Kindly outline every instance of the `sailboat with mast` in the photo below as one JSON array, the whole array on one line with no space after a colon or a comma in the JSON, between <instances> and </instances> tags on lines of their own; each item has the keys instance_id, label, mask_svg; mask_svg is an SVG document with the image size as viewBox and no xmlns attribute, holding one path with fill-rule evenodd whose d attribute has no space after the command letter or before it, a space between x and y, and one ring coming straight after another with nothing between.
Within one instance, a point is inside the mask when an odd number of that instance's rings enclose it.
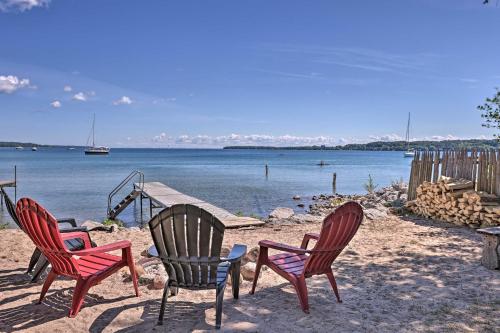
<instances>
[{"instance_id":1,"label":"sailboat with mast","mask_svg":"<svg viewBox=\"0 0 500 333\"><path fill-rule=\"evenodd\" d=\"M414 149L409 147L410 145L410 112L408 115L408 120L407 124L405 140L406 140L406 150L404 154L404 157L414 157L415 153Z\"/></svg>"},{"instance_id":2,"label":"sailboat with mast","mask_svg":"<svg viewBox=\"0 0 500 333\"><path fill-rule=\"evenodd\" d=\"M87 146L85 149L85 155L105 155L109 154L110 148L102 146L96 146L95 143L95 114L94 112L93 119L91 133L92 141L92 145L89 145L90 138L90 134L87 142Z\"/></svg>"}]
</instances>

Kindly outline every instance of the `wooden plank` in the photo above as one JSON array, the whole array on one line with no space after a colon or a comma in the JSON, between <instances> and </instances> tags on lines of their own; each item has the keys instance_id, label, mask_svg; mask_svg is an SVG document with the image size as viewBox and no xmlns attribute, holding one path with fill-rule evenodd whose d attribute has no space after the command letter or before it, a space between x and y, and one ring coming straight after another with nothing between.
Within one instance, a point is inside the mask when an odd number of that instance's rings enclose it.
<instances>
[{"instance_id":1,"label":"wooden plank","mask_svg":"<svg viewBox=\"0 0 500 333\"><path fill-rule=\"evenodd\" d=\"M5 187L15 187L16 183L14 180L0 180L0 188Z\"/></svg>"},{"instance_id":2,"label":"wooden plank","mask_svg":"<svg viewBox=\"0 0 500 333\"><path fill-rule=\"evenodd\" d=\"M166 208L178 204L192 204L200 207L206 210L212 214L224 224L225 228L234 228L248 226L256 226L265 224L264 222L254 218L246 217L239 217L223 209L206 202L202 200L182 193L160 182L149 182L144 184L143 191L143 195L149 198L158 205Z\"/></svg>"}]
</instances>

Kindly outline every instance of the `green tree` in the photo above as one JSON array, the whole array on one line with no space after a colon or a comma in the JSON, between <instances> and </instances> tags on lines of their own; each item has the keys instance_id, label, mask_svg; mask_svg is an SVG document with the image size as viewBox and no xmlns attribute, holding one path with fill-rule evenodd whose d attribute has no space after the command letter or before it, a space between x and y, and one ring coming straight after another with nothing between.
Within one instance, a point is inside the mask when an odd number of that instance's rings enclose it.
<instances>
[{"instance_id":1,"label":"green tree","mask_svg":"<svg viewBox=\"0 0 500 333\"><path fill-rule=\"evenodd\" d=\"M491 98L487 98L485 103L482 105L480 105L476 108L483 113L481 116L484 120L483 126L489 128L494 128L499 132L494 134L497 140L500 141L500 90L496 88L496 94Z\"/></svg>"}]
</instances>

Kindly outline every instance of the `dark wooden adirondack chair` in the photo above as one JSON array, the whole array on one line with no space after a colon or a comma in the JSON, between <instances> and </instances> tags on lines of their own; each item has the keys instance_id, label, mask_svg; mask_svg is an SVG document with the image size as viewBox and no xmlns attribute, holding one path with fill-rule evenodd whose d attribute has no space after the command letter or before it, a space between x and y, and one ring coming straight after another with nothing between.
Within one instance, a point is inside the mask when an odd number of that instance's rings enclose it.
<instances>
[{"instance_id":1,"label":"dark wooden adirondack chair","mask_svg":"<svg viewBox=\"0 0 500 333\"><path fill-rule=\"evenodd\" d=\"M39 303L42 301L48 289L56 277L60 275L76 279L77 283L73 293L73 299L69 317L77 316L88 290L105 278L116 272L123 267L128 266L130 271L136 295L139 296L137 279L131 249L131 242L124 240L103 246L91 247L91 242L87 232L76 232L60 233L57 220L41 206L33 200L28 198L22 198L17 203L16 212L23 229L50 263L52 268L42 288ZM84 242L84 249L75 251L68 250L64 243L66 239L81 238ZM122 256L111 255L106 252L122 249Z\"/></svg>"},{"instance_id":2,"label":"dark wooden adirondack chair","mask_svg":"<svg viewBox=\"0 0 500 333\"><path fill-rule=\"evenodd\" d=\"M38 281L39 277L46 269L49 263L45 257L38 248L35 248L28 265L27 273L32 273L32 282ZM56 219L59 225L65 225L67 226L59 230L63 233L72 232L84 232L88 234L89 230L85 227L78 227L74 218ZM4 197L7 210L12 219L21 230L24 230L16 214L15 205L3 188L0 188L0 194ZM72 239L68 239L64 241L65 244L68 249L73 251L84 249L84 240L77 238ZM105 226L101 227L92 230L101 231L109 232L113 230L108 227ZM91 241L92 246L95 247L95 243ZM90 240L90 235L87 236Z\"/></svg>"},{"instance_id":3,"label":"dark wooden adirondack chair","mask_svg":"<svg viewBox=\"0 0 500 333\"><path fill-rule=\"evenodd\" d=\"M246 245L234 245L228 257L224 258L220 256L225 226L215 217L203 209L193 205L185 204L179 204L165 209L155 216L149 222L150 229L154 243L154 247L150 249L149 253L160 257L168 274L168 280L165 285L159 316L158 324L162 326L165 307L168 295L168 290L182 288L194 290L209 289L216 289L216 328L220 328L221 321L223 297L228 275L231 272L233 297L237 299L239 295L240 263L246 251Z\"/></svg>"},{"instance_id":4,"label":"dark wooden adirondack chair","mask_svg":"<svg viewBox=\"0 0 500 333\"><path fill-rule=\"evenodd\" d=\"M260 251L255 273L251 294L255 292L257 282L262 264L266 265L278 274L292 283L298 295L302 309L305 313L309 313L309 309L306 279L314 275L326 274L339 303L341 301L331 266L333 262L346 246L356 233L363 219L363 212L361 206L354 202L348 202L335 210L324 219L320 234L307 233L304 237L300 248L267 240L259 241ZM310 250L306 250L310 239L316 240L316 245ZM268 254L268 249L275 249L283 252L273 255Z\"/></svg>"}]
</instances>

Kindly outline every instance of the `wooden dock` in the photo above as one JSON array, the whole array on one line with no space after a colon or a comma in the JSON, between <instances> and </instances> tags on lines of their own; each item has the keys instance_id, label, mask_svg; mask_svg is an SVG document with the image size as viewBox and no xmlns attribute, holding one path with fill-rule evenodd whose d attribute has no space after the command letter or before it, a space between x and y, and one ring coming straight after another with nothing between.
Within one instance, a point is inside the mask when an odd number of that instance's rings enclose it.
<instances>
[{"instance_id":1,"label":"wooden dock","mask_svg":"<svg viewBox=\"0 0 500 333\"><path fill-rule=\"evenodd\" d=\"M16 185L16 181L14 180L0 180L0 188L7 187L15 187Z\"/></svg>"},{"instance_id":2,"label":"wooden dock","mask_svg":"<svg viewBox=\"0 0 500 333\"><path fill-rule=\"evenodd\" d=\"M202 200L182 193L160 182L146 182L143 187L142 194L143 198L150 199L152 203L154 203L156 207L163 207L167 208L176 204L193 204L206 210L215 216L224 224L226 228L236 228L250 226L256 226L265 224L265 222L249 217L239 217L221 208L215 206ZM136 188L139 187L139 184L135 184Z\"/></svg>"}]
</instances>

